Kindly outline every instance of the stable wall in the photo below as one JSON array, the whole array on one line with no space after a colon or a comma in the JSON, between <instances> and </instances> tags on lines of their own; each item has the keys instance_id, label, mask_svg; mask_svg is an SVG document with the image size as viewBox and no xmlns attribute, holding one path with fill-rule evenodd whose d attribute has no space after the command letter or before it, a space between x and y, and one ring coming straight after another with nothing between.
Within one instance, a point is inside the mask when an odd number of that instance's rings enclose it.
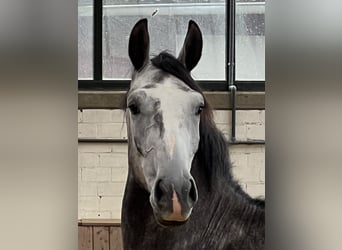
<instances>
[{"instance_id":1,"label":"stable wall","mask_svg":"<svg viewBox=\"0 0 342 250\"><path fill-rule=\"evenodd\" d=\"M115 219L120 219L121 209L121 203L123 195L127 173L128 166L127 161L127 143L123 142L79 142L78 153L78 185L79 189L78 202L78 215L79 219L90 219L94 218ZM252 197L265 197L265 145L249 145L241 144L239 145L230 145L229 151L233 165L233 174L240 182L244 190L249 193ZM78 111L78 135L79 139L95 138L108 139L127 139L127 135L124 111L116 109L112 110L104 109L84 109ZM265 110L237 110L236 134L237 140L265 140ZM215 110L214 115L215 121L218 127L228 139L230 134L230 110Z\"/></svg>"}]
</instances>

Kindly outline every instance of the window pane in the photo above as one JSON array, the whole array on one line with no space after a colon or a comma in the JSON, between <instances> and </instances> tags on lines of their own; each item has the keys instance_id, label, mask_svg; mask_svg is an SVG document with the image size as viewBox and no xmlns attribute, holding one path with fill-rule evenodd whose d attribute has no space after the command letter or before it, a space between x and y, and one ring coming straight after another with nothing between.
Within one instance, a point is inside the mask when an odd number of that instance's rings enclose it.
<instances>
[{"instance_id":1,"label":"window pane","mask_svg":"<svg viewBox=\"0 0 342 250\"><path fill-rule=\"evenodd\" d=\"M93 79L93 0L78 0L78 79Z\"/></svg>"},{"instance_id":2,"label":"window pane","mask_svg":"<svg viewBox=\"0 0 342 250\"><path fill-rule=\"evenodd\" d=\"M187 29L188 21L192 19L197 22L201 29L204 41L204 46L201 61L193 71L194 78L198 80L210 79L221 80L225 79L225 0L220 0L213 2L203 1L194 3L189 0L175 2L168 0L146 0L143 4L126 0L104 0L103 40L104 74L104 79L126 79L131 77L131 65L128 55L128 40L130 32L135 23L141 18L148 18L151 47L150 55L155 55L164 50L168 50L172 55L178 55L184 40ZM151 15L156 12L154 16Z\"/></svg>"},{"instance_id":3,"label":"window pane","mask_svg":"<svg viewBox=\"0 0 342 250\"><path fill-rule=\"evenodd\" d=\"M236 80L265 80L265 1L241 1L241 0L236 3Z\"/></svg>"}]
</instances>

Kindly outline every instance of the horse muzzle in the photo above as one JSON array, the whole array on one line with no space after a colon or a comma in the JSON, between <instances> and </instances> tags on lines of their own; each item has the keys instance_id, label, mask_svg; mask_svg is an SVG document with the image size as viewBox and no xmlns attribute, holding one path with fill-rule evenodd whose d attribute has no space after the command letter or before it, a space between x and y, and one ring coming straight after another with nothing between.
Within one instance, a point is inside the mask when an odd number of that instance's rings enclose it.
<instances>
[{"instance_id":1,"label":"horse muzzle","mask_svg":"<svg viewBox=\"0 0 342 250\"><path fill-rule=\"evenodd\" d=\"M156 219L158 223L164 226L172 226L184 224L189 218L191 214L194 205L198 199L198 195L196 186L194 181L192 177L188 178L183 178L183 180L174 180L165 178L157 180L152 192L151 193L150 200L153 210Z\"/></svg>"}]
</instances>

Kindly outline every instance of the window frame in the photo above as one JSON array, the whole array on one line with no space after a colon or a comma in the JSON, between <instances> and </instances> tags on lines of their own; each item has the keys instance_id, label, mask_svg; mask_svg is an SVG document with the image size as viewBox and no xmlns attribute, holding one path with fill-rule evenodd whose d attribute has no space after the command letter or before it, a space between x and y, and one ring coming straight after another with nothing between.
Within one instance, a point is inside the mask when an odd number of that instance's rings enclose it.
<instances>
[{"instance_id":1,"label":"window frame","mask_svg":"<svg viewBox=\"0 0 342 250\"><path fill-rule=\"evenodd\" d=\"M247 81L235 80L235 73L235 16L236 0L226 0L226 57L226 65L225 69L226 73L226 80L197 80L198 85L199 84L203 91L229 91L229 85L235 85L237 91L256 92L265 92L265 81L256 80ZM95 90L110 91L125 91L129 89L130 84L130 80L103 80L103 53L102 49L103 37L103 0L94 0L93 5L93 80L78 80L78 91L91 91Z\"/></svg>"}]
</instances>

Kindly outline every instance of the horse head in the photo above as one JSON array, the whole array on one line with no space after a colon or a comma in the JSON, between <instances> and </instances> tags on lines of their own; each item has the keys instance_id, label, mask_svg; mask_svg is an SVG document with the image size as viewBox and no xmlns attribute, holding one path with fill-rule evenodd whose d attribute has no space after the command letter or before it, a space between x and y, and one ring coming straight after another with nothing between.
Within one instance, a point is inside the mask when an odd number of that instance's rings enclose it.
<instances>
[{"instance_id":1,"label":"horse head","mask_svg":"<svg viewBox=\"0 0 342 250\"><path fill-rule=\"evenodd\" d=\"M200 134L199 130L201 113L206 104L203 94L191 88L184 80L191 79L190 72L199 62L202 51L202 35L198 26L194 21L190 21L184 43L177 59L166 53L162 53L153 59L149 59L149 36L147 24L147 19L142 19L136 23L130 34L129 43L129 56L134 67L130 88L127 94L127 120L129 143L129 161L135 181L149 193L150 201L156 221L162 225L177 225L185 223L191 214L194 205L199 198L195 181L190 172L193 160L199 146ZM168 72L157 66L164 63L168 68ZM178 71L176 75L172 74L173 70Z\"/></svg>"}]
</instances>

